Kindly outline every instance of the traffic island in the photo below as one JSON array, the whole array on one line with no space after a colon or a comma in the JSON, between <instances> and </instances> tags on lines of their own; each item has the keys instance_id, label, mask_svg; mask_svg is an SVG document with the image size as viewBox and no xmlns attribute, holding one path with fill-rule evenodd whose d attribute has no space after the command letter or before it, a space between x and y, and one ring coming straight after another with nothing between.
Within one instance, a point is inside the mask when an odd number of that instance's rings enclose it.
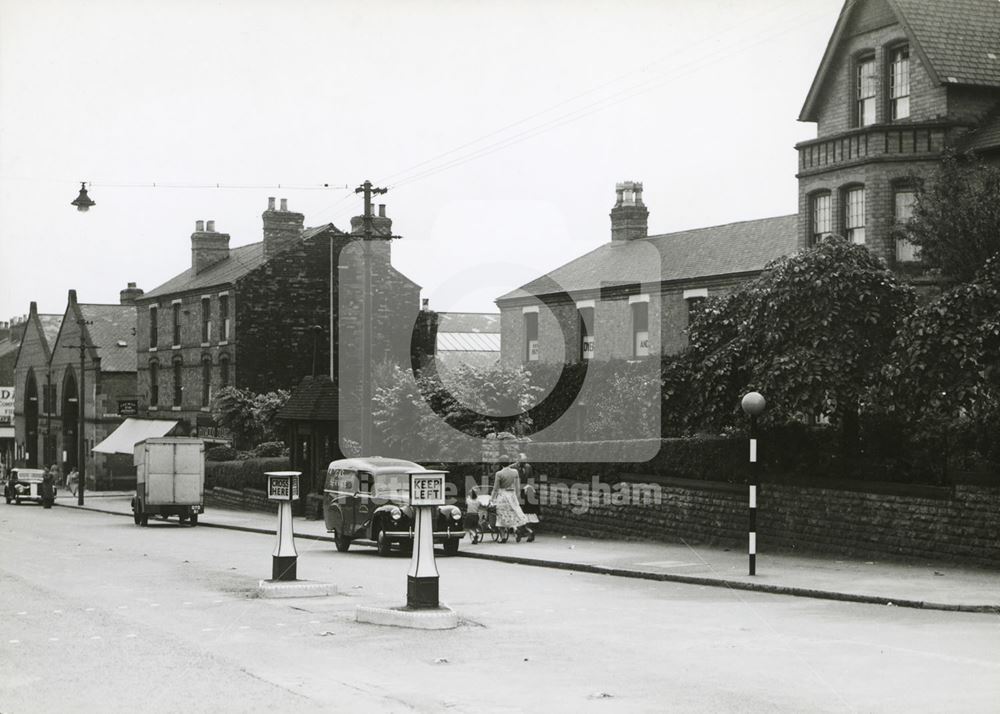
<instances>
[{"instance_id":1,"label":"traffic island","mask_svg":"<svg viewBox=\"0 0 1000 714\"><path fill-rule=\"evenodd\" d=\"M356 610L356 622L430 630L455 629L458 625L458 616L456 612L440 602L436 608L414 608L407 606L392 607L384 606L358 606Z\"/></svg>"},{"instance_id":2,"label":"traffic island","mask_svg":"<svg viewBox=\"0 0 1000 714\"><path fill-rule=\"evenodd\" d=\"M318 582L299 580L292 581L274 580L260 580L258 584L257 593L260 598L296 598L329 596L338 594L338 589L336 585Z\"/></svg>"}]
</instances>

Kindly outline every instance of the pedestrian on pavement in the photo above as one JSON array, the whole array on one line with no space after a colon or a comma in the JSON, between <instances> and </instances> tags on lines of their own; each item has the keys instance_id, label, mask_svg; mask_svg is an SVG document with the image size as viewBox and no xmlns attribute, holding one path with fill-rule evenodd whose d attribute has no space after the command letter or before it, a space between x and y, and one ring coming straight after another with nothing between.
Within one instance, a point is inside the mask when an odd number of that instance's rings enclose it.
<instances>
[{"instance_id":1,"label":"pedestrian on pavement","mask_svg":"<svg viewBox=\"0 0 1000 714\"><path fill-rule=\"evenodd\" d=\"M519 504L520 484L518 471L511 466L507 466L496 473L490 501L496 508L496 524L498 528L514 529L517 543L526 535L529 543L534 540L534 533L528 526L528 520Z\"/></svg>"},{"instance_id":2,"label":"pedestrian on pavement","mask_svg":"<svg viewBox=\"0 0 1000 714\"><path fill-rule=\"evenodd\" d=\"M54 463L50 468L44 470L43 477L39 492L43 508L51 508L54 501L56 477L58 473L58 468Z\"/></svg>"},{"instance_id":3,"label":"pedestrian on pavement","mask_svg":"<svg viewBox=\"0 0 1000 714\"><path fill-rule=\"evenodd\" d=\"M477 532L479 525L480 513L480 504L478 498L478 492L475 488L471 488L467 494L466 501L466 513L464 519L464 524L469 540L470 544L478 543Z\"/></svg>"},{"instance_id":4,"label":"pedestrian on pavement","mask_svg":"<svg viewBox=\"0 0 1000 714\"><path fill-rule=\"evenodd\" d=\"M78 471L74 466L66 478L66 484L73 496L77 495L79 476Z\"/></svg>"}]
</instances>

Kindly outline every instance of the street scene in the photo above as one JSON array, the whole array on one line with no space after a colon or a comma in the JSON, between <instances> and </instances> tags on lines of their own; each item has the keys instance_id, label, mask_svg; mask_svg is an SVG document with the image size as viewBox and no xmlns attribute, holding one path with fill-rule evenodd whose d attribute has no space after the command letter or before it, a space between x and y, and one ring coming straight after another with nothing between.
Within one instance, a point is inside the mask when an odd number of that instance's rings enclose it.
<instances>
[{"instance_id":1,"label":"street scene","mask_svg":"<svg viewBox=\"0 0 1000 714\"><path fill-rule=\"evenodd\" d=\"M466 558L439 558L442 597L462 616L459 628L434 633L355 623L353 610L359 603L403 598L407 558L380 559L373 549L339 554L330 541L298 540L299 568L304 577L336 583L340 593L333 597L272 600L255 597L257 581L268 574L274 536L220 528L185 528L173 522L152 522L140 540L130 517L61 507L50 514L28 507L3 509L3 552L19 551L16 562L5 561L3 580L5 612L0 628L8 669L3 686L4 711L130 711L134 709L212 711L240 711L339 711L366 705L385 711L990 711L1000 693L996 650L1000 635L996 614L937 611L741 591L727 588L638 580ZM996 574L955 588L956 600L997 596ZM115 505L94 497L94 508L114 509ZM893 592L904 595L910 588L903 582Z\"/></svg>"},{"instance_id":2,"label":"street scene","mask_svg":"<svg viewBox=\"0 0 1000 714\"><path fill-rule=\"evenodd\" d=\"M996 0L659 0L356 4L220 0L216 3L0 0L0 590L0 714L127 711L652 712L997 712L1000 693L1000 7Z\"/></svg>"}]
</instances>

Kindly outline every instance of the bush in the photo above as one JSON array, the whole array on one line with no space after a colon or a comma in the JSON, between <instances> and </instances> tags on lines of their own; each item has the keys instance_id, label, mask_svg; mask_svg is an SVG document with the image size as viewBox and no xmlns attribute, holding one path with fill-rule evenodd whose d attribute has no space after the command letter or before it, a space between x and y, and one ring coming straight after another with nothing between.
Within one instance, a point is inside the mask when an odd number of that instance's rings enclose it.
<instances>
[{"instance_id":1,"label":"bush","mask_svg":"<svg viewBox=\"0 0 1000 714\"><path fill-rule=\"evenodd\" d=\"M265 472L289 470L290 466L289 459L285 457L275 457L271 458L252 458L244 460L206 463L205 488L209 489L219 487L241 490L248 488L266 490L267 484Z\"/></svg>"},{"instance_id":2,"label":"bush","mask_svg":"<svg viewBox=\"0 0 1000 714\"><path fill-rule=\"evenodd\" d=\"M253 449L253 456L258 458L277 457L287 455L287 450L283 441L270 441L261 443Z\"/></svg>"},{"instance_id":3,"label":"bush","mask_svg":"<svg viewBox=\"0 0 1000 714\"><path fill-rule=\"evenodd\" d=\"M206 460L215 462L230 461L237 459L237 451L230 446L224 445L220 445L208 449L206 453Z\"/></svg>"}]
</instances>

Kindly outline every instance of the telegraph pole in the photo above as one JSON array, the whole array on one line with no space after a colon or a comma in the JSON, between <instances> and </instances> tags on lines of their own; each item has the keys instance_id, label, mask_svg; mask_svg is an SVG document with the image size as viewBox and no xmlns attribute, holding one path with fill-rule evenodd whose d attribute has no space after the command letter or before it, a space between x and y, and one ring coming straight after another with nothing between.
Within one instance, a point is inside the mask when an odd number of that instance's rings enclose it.
<instances>
[{"instance_id":1,"label":"telegraph pole","mask_svg":"<svg viewBox=\"0 0 1000 714\"><path fill-rule=\"evenodd\" d=\"M372 221L372 195L385 194L388 189L375 187L367 179L363 184L355 189L355 193L362 193L364 197L363 230L362 240L363 252L363 306L361 357L362 381L362 422L361 445L363 454L368 455L372 446L372 337L373 327L372 282L370 252L370 242L374 239Z\"/></svg>"},{"instance_id":2,"label":"telegraph pole","mask_svg":"<svg viewBox=\"0 0 1000 714\"><path fill-rule=\"evenodd\" d=\"M86 456L84 432L85 422L85 365L86 353L85 326L93 322L81 318L76 321L80 331L79 338L80 345L67 345L66 348L79 348L80 366L78 402L78 462L77 466L78 478L78 490L77 497L79 506L84 506L84 496L86 469L85 462Z\"/></svg>"}]
</instances>

